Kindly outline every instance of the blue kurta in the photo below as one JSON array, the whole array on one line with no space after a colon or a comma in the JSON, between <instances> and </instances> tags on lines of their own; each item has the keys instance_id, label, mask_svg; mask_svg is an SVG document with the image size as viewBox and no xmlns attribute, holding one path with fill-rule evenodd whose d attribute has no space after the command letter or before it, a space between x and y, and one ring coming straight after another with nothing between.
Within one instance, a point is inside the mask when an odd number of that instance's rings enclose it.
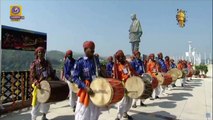
<instances>
[{"instance_id":1,"label":"blue kurta","mask_svg":"<svg viewBox=\"0 0 213 120\"><path fill-rule=\"evenodd\" d=\"M89 57L82 57L77 60L75 65L74 70L73 78L74 82L78 85L79 88L83 88L83 90L86 86L84 81L87 80L91 81L90 82L97 77L96 70L98 74L99 72L100 74L100 63L98 58L94 56L94 58L92 59L87 58Z\"/></svg>"}]
</instances>

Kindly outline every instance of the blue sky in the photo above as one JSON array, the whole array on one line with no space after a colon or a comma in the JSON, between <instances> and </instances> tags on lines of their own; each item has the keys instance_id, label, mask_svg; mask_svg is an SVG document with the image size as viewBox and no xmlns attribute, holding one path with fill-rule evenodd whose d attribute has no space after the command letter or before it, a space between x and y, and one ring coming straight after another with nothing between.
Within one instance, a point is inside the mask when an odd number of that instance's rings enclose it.
<instances>
[{"instance_id":1,"label":"blue sky","mask_svg":"<svg viewBox=\"0 0 213 120\"><path fill-rule=\"evenodd\" d=\"M43 32L47 33L48 45L48 50L56 50L65 51L68 49L78 52L83 52L82 43L87 40L93 40L96 44L96 52L103 56L108 56L114 54L117 50L122 49L127 54L131 54L131 46L128 37L128 30L131 23L130 15L135 12L139 20L140 20L144 34L142 36L140 46L140 51L144 54L163 52L165 55L174 56L180 56L184 55L184 52L188 50L188 41L190 40L198 52L203 53L212 53L212 0L59 0L36 0L37 1L29 0L1 0L1 24L11 26ZM11 22L9 18L9 9L10 5L16 5L14 4L22 5L25 19L19 22ZM178 8L183 9L187 11L187 19L186 26L183 28L178 27L175 16Z\"/></svg>"}]
</instances>

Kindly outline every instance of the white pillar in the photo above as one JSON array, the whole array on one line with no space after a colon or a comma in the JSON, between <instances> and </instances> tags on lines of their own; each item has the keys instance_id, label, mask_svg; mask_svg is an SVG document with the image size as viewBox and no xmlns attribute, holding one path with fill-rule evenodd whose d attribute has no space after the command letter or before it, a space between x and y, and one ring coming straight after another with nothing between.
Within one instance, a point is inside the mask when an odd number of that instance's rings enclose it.
<instances>
[{"instance_id":1,"label":"white pillar","mask_svg":"<svg viewBox=\"0 0 213 120\"><path fill-rule=\"evenodd\" d=\"M189 45L188 55L189 53L188 57L190 62L192 62L192 58L191 60L192 56L192 45L191 47L192 41L188 41Z\"/></svg>"}]
</instances>

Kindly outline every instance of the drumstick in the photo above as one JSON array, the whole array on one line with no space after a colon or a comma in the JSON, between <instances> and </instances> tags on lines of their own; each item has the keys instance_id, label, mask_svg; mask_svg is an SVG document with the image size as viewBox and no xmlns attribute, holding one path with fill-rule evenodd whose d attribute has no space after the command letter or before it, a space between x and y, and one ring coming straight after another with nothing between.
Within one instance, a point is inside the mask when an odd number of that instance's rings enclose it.
<instances>
[{"instance_id":1,"label":"drumstick","mask_svg":"<svg viewBox=\"0 0 213 120\"><path fill-rule=\"evenodd\" d=\"M137 93L139 91L127 91L128 93L133 92Z\"/></svg>"},{"instance_id":2,"label":"drumstick","mask_svg":"<svg viewBox=\"0 0 213 120\"><path fill-rule=\"evenodd\" d=\"M109 93L105 90L93 90L94 93Z\"/></svg>"}]
</instances>

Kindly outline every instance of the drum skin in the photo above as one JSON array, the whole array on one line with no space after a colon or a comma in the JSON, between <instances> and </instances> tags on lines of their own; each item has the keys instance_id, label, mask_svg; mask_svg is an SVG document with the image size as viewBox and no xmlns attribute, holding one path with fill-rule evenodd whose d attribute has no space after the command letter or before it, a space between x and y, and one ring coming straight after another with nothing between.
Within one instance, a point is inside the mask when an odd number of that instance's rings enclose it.
<instances>
[{"instance_id":1,"label":"drum skin","mask_svg":"<svg viewBox=\"0 0 213 120\"><path fill-rule=\"evenodd\" d=\"M161 74L160 72L156 74L156 77L158 81L158 84L162 85L164 81L164 77L162 73Z\"/></svg>"},{"instance_id":2,"label":"drum skin","mask_svg":"<svg viewBox=\"0 0 213 120\"><path fill-rule=\"evenodd\" d=\"M48 81L44 80L40 82L41 89L38 89L37 92L37 100L41 103L56 102L61 101L67 99L69 92L69 88L66 82L60 81Z\"/></svg>"},{"instance_id":3,"label":"drum skin","mask_svg":"<svg viewBox=\"0 0 213 120\"><path fill-rule=\"evenodd\" d=\"M172 80L174 83L177 79L182 77L182 72L176 68L173 68L171 69L166 73L169 74L172 76Z\"/></svg>"},{"instance_id":4,"label":"drum skin","mask_svg":"<svg viewBox=\"0 0 213 120\"><path fill-rule=\"evenodd\" d=\"M101 107L108 106L112 104L114 104L120 101L124 96L124 87L121 81L116 79L110 78L95 78L97 79L93 80L90 86L94 93L94 95L90 96L90 100L97 106Z\"/></svg>"},{"instance_id":5,"label":"drum skin","mask_svg":"<svg viewBox=\"0 0 213 120\"><path fill-rule=\"evenodd\" d=\"M72 92L77 93L78 93L79 89L77 84L74 83L70 83L70 86L72 90Z\"/></svg>"},{"instance_id":6,"label":"drum skin","mask_svg":"<svg viewBox=\"0 0 213 120\"><path fill-rule=\"evenodd\" d=\"M133 99L136 99L141 97L142 96L145 89L145 84L143 80L139 77L135 76L128 78L125 84L125 87L127 91L127 96L128 96Z\"/></svg>"}]
</instances>

